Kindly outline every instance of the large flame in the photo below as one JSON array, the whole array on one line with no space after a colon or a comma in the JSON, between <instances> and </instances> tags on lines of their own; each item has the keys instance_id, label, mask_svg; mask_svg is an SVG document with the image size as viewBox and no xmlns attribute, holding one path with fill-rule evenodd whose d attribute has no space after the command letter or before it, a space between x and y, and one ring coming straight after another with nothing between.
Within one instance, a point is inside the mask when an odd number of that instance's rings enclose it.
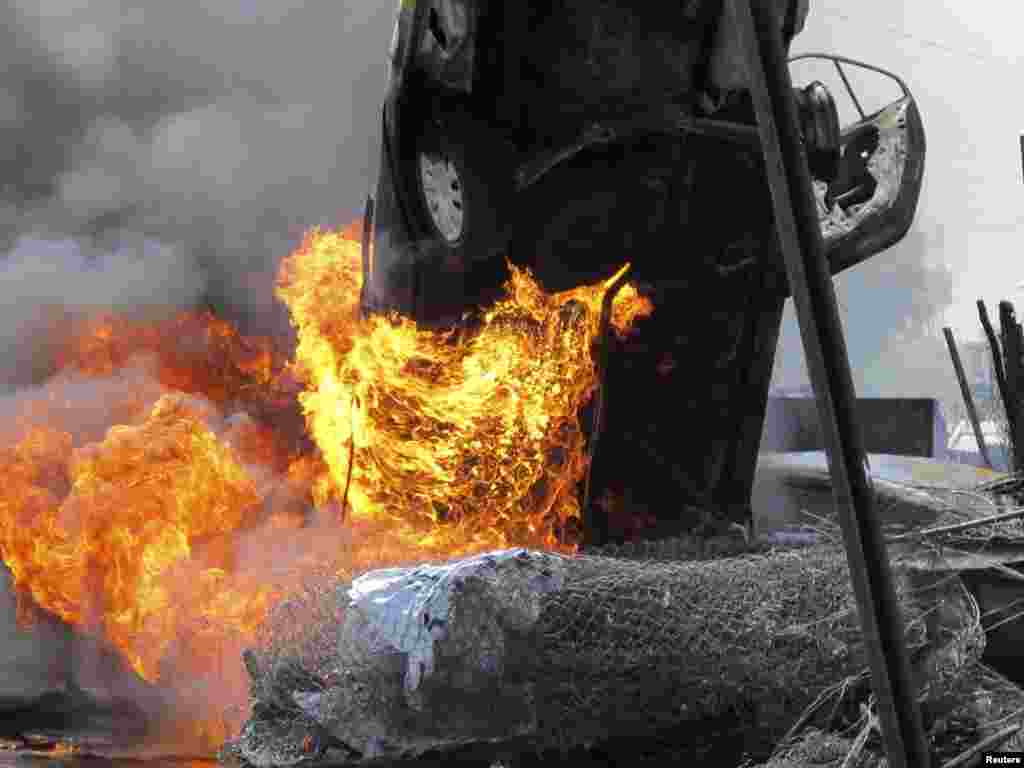
<instances>
[{"instance_id":1,"label":"large flame","mask_svg":"<svg viewBox=\"0 0 1024 768\"><path fill-rule=\"evenodd\" d=\"M586 467L578 413L596 382L589 348L598 328L603 285L547 296L526 273L513 269L507 298L488 310L479 329L465 336L423 330L407 319L381 317L359 318L359 243L340 234L314 232L282 266L278 294L289 308L300 338L295 358L309 389L300 396L313 435L339 487L348 488L348 501L355 517L387 517L412 545L451 554L510 545L546 547L573 546L563 532L578 527L576 486ZM650 305L627 286L613 307L615 327L624 328Z\"/></svg>"},{"instance_id":2,"label":"large flame","mask_svg":"<svg viewBox=\"0 0 1024 768\"><path fill-rule=\"evenodd\" d=\"M407 319L359 316L359 232L313 231L281 266L278 293L290 311L299 340L290 366L278 343L246 337L210 313L185 312L159 321L102 314L68 328L52 377L36 390L0 400L0 556L13 575L23 617L41 609L110 642L142 678L171 686L189 677L207 680L193 707L218 686L234 705L245 702L245 684L238 655L274 604L315 567L350 574L365 567L512 545L574 549L579 528L576 486L586 468L578 413L594 388L592 352L605 284L547 296L525 272L513 270L507 298L488 310L475 330L443 333L421 329ZM613 323L621 330L651 307L627 286L615 301ZM206 732L212 742L225 736L224 728ZM198 711L199 720L218 713Z\"/></svg>"}]
</instances>

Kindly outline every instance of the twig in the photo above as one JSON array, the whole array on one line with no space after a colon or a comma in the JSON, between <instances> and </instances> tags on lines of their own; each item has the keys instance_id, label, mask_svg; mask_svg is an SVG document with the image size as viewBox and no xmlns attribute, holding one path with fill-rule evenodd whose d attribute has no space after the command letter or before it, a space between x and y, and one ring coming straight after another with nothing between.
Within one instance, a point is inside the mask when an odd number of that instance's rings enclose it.
<instances>
[{"instance_id":1,"label":"twig","mask_svg":"<svg viewBox=\"0 0 1024 768\"><path fill-rule=\"evenodd\" d=\"M957 768L965 764L976 755L985 750L1000 745L1015 735L1021 728L1021 724L1009 727L981 741L951 760L943 764L942 768Z\"/></svg>"},{"instance_id":2,"label":"twig","mask_svg":"<svg viewBox=\"0 0 1024 768\"><path fill-rule=\"evenodd\" d=\"M990 567L1005 576L1013 580L1020 581L1024 581L1024 575L1001 563L992 563Z\"/></svg>"},{"instance_id":3,"label":"twig","mask_svg":"<svg viewBox=\"0 0 1024 768\"><path fill-rule=\"evenodd\" d=\"M834 699L836 707L833 710L833 715L851 686L865 680L870 673L866 670L857 674L848 676L841 681L830 686L821 692L816 698L803 712L782 739L778 741L772 756L777 755L786 745L790 743L823 707Z\"/></svg>"},{"instance_id":4,"label":"twig","mask_svg":"<svg viewBox=\"0 0 1024 768\"><path fill-rule=\"evenodd\" d=\"M840 683L829 687L820 693L812 703L808 706L789 730L778 742L774 751L773 756L793 740L810 720L832 699L837 699L837 706L846 688L847 679Z\"/></svg>"},{"instance_id":5,"label":"twig","mask_svg":"<svg viewBox=\"0 0 1024 768\"><path fill-rule=\"evenodd\" d=\"M999 719L988 724L990 728L1002 723L1024 716L1024 706ZM1011 682L1010 685L1014 685Z\"/></svg>"},{"instance_id":6,"label":"twig","mask_svg":"<svg viewBox=\"0 0 1024 768\"><path fill-rule=\"evenodd\" d=\"M355 443L354 425L355 395L350 399L350 441L348 463L346 481L342 500L341 517L343 523L347 517L349 491L353 470Z\"/></svg>"},{"instance_id":7,"label":"twig","mask_svg":"<svg viewBox=\"0 0 1024 768\"><path fill-rule=\"evenodd\" d=\"M961 523L909 532L890 537L886 541L892 542L947 533L956 532L988 524L1016 519L1024 518L1024 507L1008 512L975 519Z\"/></svg>"},{"instance_id":8,"label":"twig","mask_svg":"<svg viewBox=\"0 0 1024 768\"><path fill-rule=\"evenodd\" d=\"M851 768L863 750L872 731L877 727L878 723L876 715L869 711L865 711L866 722L854 741L849 751L841 764L841 768Z\"/></svg>"},{"instance_id":9,"label":"twig","mask_svg":"<svg viewBox=\"0 0 1024 768\"><path fill-rule=\"evenodd\" d=\"M815 626L832 621L838 620L850 614L855 608L849 607L834 612L821 618L799 625L795 624L787 626L783 629L778 631L778 636L798 635L803 633Z\"/></svg>"},{"instance_id":10,"label":"twig","mask_svg":"<svg viewBox=\"0 0 1024 768\"><path fill-rule=\"evenodd\" d=\"M1008 623L1010 623L1019 619L1024 618L1024 611L1021 611L1014 614L994 623L991 625L983 628L986 633L990 632Z\"/></svg>"},{"instance_id":11,"label":"twig","mask_svg":"<svg viewBox=\"0 0 1024 768\"><path fill-rule=\"evenodd\" d=\"M1003 475L996 478L974 486L974 490L993 494L994 495L1011 495L1017 490L1019 490L1021 485L1024 480L1024 474L1011 472Z\"/></svg>"},{"instance_id":12,"label":"twig","mask_svg":"<svg viewBox=\"0 0 1024 768\"><path fill-rule=\"evenodd\" d=\"M958 489L952 489L951 493L955 496L959 495L971 497L983 502L993 509L998 509L999 507L995 500L984 494L974 490ZM965 513L954 508L952 511L958 514L964 515Z\"/></svg>"},{"instance_id":13,"label":"twig","mask_svg":"<svg viewBox=\"0 0 1024 768\"><path fill-rule=\"evenodd\" d=\"M1024 581L1024 574L1014 570L1002 563L996 562L992 562L985 566L1003 575L1012 580L1019 581ZM936 550L933 555L938 556L940 552L945 552L960 555L971 556L979 553L951 546L945 546L940 550ZM958 578L957 574L953 573L951 578Z\"/></svg>"},{"instance_id":14,"label":"twig","mask_svg":"<svg viewBox=\"0 0 1024 768\"><path fill-rule=\"evenodd\" d=\"M833 542L838 541L834 533L839 525L834 521L810 512L803 508L800 513L805 516L816 520L824 524L824 528L813 528L811 529L823 535L829 540Z\"/></svg>"}]
</instances>

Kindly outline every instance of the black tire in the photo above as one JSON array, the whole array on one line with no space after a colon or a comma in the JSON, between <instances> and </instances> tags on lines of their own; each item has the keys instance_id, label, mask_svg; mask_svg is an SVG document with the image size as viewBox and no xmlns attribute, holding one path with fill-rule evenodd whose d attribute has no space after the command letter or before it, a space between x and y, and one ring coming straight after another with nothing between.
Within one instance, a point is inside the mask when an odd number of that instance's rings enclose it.
<instances>
[{"instance_id":1,"label":"black tire","mask_svg":"<svg viewBox=\"0 0 1024 768\"><path fill-rule=\"evenodd\" d=\"M841 131L837 108L829 90L820 81L814 81L801 90L796 90L795 97L797 102L800 123L809 169L813 178L829 183L833 182L838 175L841 153Z\"/></svg>"},{"instance_id":2,"label":"black tire","mask_svg":"<svg viewBox=\"0 0 1024 768\"><path fill-rule=\"evenodd\" d=\"M514 153L501 136L486 123L457 107L427 121L420 131L412 156L412 181L422 230L425 236L430 265L451 283L459 281L466 308L487 303L496 298L507 275L508 218L511 213L509 204L512 198ZM428 304L434 297L426 296Z\"/></svg>"}]
</instances>

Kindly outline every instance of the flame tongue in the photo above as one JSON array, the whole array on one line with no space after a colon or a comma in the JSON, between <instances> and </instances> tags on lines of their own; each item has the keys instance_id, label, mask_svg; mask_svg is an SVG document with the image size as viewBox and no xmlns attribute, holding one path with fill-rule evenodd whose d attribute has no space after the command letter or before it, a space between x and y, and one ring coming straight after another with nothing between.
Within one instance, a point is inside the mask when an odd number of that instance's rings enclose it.
<instances>
[{"instance_id":1,"label":"flame tongue","mask_svg":"<svg viewBox=\"0 0 1024 768\"><path fill-rule=\"evenodd\" d=\"M339 487L349 486L349 498L355 517L385 517L393 521L408 544L450 555L509 545L560 547L556 532L578 514L575 486L586 467L577 413L593 389L594 373L588 349L597 329L603 285L551 296L543 293L527 273L513 269L508 297L486 312L482 326L468 338L422 330L408 320L376 317L361 321L357 312L359 251L357 241L336 234L314 232L283 265L278 295L289 306L299 337L296 359L310 388L300 397L311 431ZM628 288L616 303L615 323L622 328L651 307Z\"/></svg>"},{"instance_id":2,"label":"flame tongue","mask_svg":"<svg viewBox=\"0 0 1024 768\"><path fill-rule=\"evenodd\" d=\"M189 558L196 541L237 530L259 501L254 484L231 451L210 428L210 421L218 418L204 402L181 395L161 397L141 425L112 427L103 441L72 450L69 434L37 428L18 446L9 467L19 476L23 492L5 493L0 520L0 548L17 584L41 605L71 623L102 631L126 656L139 674L152 680L158 676L158 663L170 642L209 607L201 601L171 602L170 566ZM48 488L45 475L57 476L67 471L68 494L61 500ZM208 584L217 577L205 568L200 574L200 583Z\"/></svg>"},{"instance_id":3,"label":"flame tongue","mask_svg":"<svg viewBox=\"0 0 1024 768\"><path fill-rule=\"evenodd\" d=\"M55 376L36 392L12 401L16 417L1 425L0 555L13 574L21 608L35 605L108 640L143 678L171 684L199 676L214 681L191 704L201 719L219 716L224 705L244 703L247 693L239 656L274 603L314 571L350 574L365 568L512 545L573 549L573 540L558 536L578 523L575 487L586 466L577 412L593 390L594 372L590 354L605 285L547 296L526 273L514 270L506 299L490 308L472 334L428 332L407 319L359 316L359 236L314 231L282 265L277 294L288 306L299 337L292 367L287 369L269 340L243 338L232 326L206 313L187 313L148 323L101 315L70 333ZM651 307L627 287L614 304L613 322L620 330ZM311 443L281 426L297 394ZM348 522L340 525L342 498L351 506ZM227 734L214 729L211 744Z\"/></svg>"}]
</instances>

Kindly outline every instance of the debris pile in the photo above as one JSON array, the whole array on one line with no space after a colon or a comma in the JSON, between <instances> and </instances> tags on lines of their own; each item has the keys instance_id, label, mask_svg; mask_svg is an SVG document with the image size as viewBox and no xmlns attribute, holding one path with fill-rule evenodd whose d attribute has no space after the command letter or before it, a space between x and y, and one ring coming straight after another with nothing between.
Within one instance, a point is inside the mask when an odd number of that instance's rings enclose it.
<instances>
[{"instance_id":1,"label":"debris pile","mask_svg":"<svg viewBox=\"0 0 1024 768\"><path fill-rule=\"evenodd\" d=\"M255 766L324 762L356 765L372 759L410 759L475 745L491 745L496 752L513 744L536 750L561 749L653 735L660 730L730 716L764 743L776 743L816 700L834 690L856 691L851 681L865 680L866 657L843 550L832 545L816 545L706 560L652 562L593 556L566 556L520 549L500 551L444 564L374 571L336 587L331 610L320 610L324 631L337 642L313 654L274 635L289 628L269 625L263 643L247 655L254 700L252 715L237 739L222 754ZM974 669L985 645L977 605L958 578L905 567L896 562L895 572L916 679L925 702L944 700L966 670Z\"/></svg>"}]
</instances>

